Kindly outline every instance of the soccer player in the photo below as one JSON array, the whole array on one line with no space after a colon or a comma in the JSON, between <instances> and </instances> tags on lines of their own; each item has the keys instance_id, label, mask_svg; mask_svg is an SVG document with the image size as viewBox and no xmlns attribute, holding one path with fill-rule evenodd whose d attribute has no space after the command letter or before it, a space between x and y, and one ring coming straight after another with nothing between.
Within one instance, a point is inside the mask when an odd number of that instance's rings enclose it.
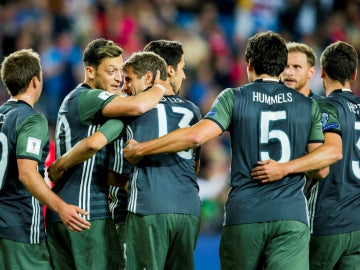
<instances>
[{"instance_id":1,"label":"soccer player","mask_svg":"<svg viewBox=\"0 0 360 270\"><path fill-rule=\"evenodd\" d=\"M151 156L147 157L135 166L129 177L129 196L128 215L126 223L127 242L126 249L126 269L194 269L194 252L200 228L200 199L195 168L198 168L199 154L199 149L188 149L190 150L176 153ZM184 72L185 62L182 46L179 42L160 40L151 42L143 50L155 52L164 58L167 63L168 82L173 88L175 95L165 95L154 109L137 118L128 125L127 132L130 138L134 138L139 141L144 141L159 137L173 130L195 124L201 119L200 109L192 103L178 96L182 82L186 77ZM125 78L124 91L133 95L151 86L156 66L152 67L153 71L149 72L144 66L142 53L132 59L125 62L124 67Z\"/></svg>"},{"instance_id":2,"label":"soccer player","mask_svg":"<svg viewBox=\"0 0 360 270\"><path fill-rule=\"evenodd\" d=\"M287 43L288 55L287 64L284 70L281 74L281 79L286 86L293 88L306 96L313 98L316 100L324 97L313 93L310 88L310 80L314 77L316 70L316 55L311 47L303 43L291 42ZM311 188L320 179L313 179L308 177L304 189L304 193L308 198L309 191ZM325 140L327 139L327 135L325 135Z\"/></svg>"},{"instance_id":3,"label":"soccer player","mask_svg":"<svg viewBox=\"0 0 360 270\"><path fill-rule=\"evenodd\" d=\"M69 205L59 198L47 185L44 180L45 161L49 134L47 120L42 114L34 110L34 105L38 100L42 92L43 80L39 54L31 50L25 49L11 54L4 59L1 68L1 78L9 93L11 98L0 107L0 251L0 269L51 269L49 253L46 246L44 219L41 204L42 202L59 215L59 219L64 223L64 230L78 232L89 229L90 223L78 214L87 215L87 212L74 205Z\"/></svg>"},{"instance_id":4,"label":"soccer player","mask_svg":"<svg viewBox=\"0 0 360 270\"><path fill-rule=\"evenodd\" d=\"M330 166L330 173L325 179L318 182L312 189L309 205L311 230L310 253L310 269L317 270L337 269L341 270L356 269L360 268L360 168L359 164L360 150L359 146L360 130L360 98L355 96L351 90L351 82L357 78L358 56L354 47L347 43L339 41L327 46L320 57L321 71L321 76L327 97L319 101L322 117L323 129L325 133L331 132L342 135L343 155L342 160Z\"/></svg>"},{"instance_id":5,"label":"soccer player","mask_svg":"<svg viewBox=\"0 0 360 270\"><path fill-rule=\"evenodd\" d=\"M130 116L138 115L152 108L156 105L167 89L172 89L160 80L150 89L141 95L128 97L119 96L111 93L118 90L122 82L122 49L111 41L103 39L96 39L88 44L84 52L85 81L68 94L64 100L59 111L55 137L57 149L57 157L68 153L73 146L79 143L81 147L76 160L63 159L54 165L55 176L62 176L52 189L64 200L84 207L89 214L86 219L91 221L91 229L80 235L69 233L59 222L59 217L50 210L47 215L48 244L54 269L74 269L82 266L88 269L119 269L120 260L119 253L119 242L113 240L117 238L116 229L109 210L108 201L109 187L107 183L107 174L109 162L109 149L103 146L111 142L118 137L123 127L123 123L117 119L109 119L109 117ZM92 140L88 138L92 133L97 140ZM84 162L81 162L88 157L92 157ZM74 164L79 165L67 169Z\"/></svg>"},{"instance_id":6,"label":"soccer player","mask_svg":"<svg viewBox=\"0 0 360 270\"><path fill-rule=\"evenodd\" d=\"M133 163L148 155L181 151L198 146L228 130L231 136L232 157L230 187L220 247L221 269L258 269L266 266L269 269L305 269L309 268L308 247L310 236L308 224L306 200L303 195L304 178L301 171L324 168L340 158L327 144L320 147L323 137L320 121L320 112L317 103L283 84L279 78L287 63L287 49L284 39L276 33L266 32L254 35L247 42L245 56L250 83L237 88L229 88L220 93L210 110L203 119L194 125L176 130L160 138L145 142L129 141L123 155ZM267 160L271 158L280 161L287 170L285 176L278 181L267 184L261 182L262 176L256 181L252 178L251 171L259 160ZM298 157L301 162L295 163L290 160ZM312 152L305 158L306 152ZM266 183L274 179L265 179Z\"/></svg>"}]
</instances>

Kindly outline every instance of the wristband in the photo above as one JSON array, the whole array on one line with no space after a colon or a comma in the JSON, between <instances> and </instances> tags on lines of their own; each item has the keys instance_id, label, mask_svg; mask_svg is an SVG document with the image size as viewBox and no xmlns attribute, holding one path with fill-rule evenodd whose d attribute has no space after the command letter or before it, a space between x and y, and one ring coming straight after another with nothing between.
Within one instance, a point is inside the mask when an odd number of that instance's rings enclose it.
<instances>
[{"instance_id":1,"label":"wristband","mask_svg":"<svg viewBox=\"0 0 360 270\"><path fill-rule=\"evenodd\" d=\"M163 93L163 96L165 94L166 90L166 89L163 85L159 84L157 84L153 85L161 89Z\"/></svg>"}]
</instances>

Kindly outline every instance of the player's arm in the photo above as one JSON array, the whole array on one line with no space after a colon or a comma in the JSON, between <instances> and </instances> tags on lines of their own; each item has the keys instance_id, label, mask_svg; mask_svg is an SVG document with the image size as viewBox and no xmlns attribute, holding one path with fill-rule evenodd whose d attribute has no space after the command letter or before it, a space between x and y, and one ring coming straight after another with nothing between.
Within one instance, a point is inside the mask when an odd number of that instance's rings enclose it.
<instances>
[{"instance_id":1,"label":"player's arm","mask_svg":"<svg viewBox=\"0 0 360 270\"><path fill-rule=\"evenodd\" d=\"M182 128L173 131L163 136L150 141L138 143L134 140L127 141L127 145L124 149L124 157L130 161L133 164L137 163L143 156L164 153L177 152L197 147L209 140L221 134L222 130L213 120L203 119L197 123L190 127Z\"/></svg>"},{"instance_id":2,"label":"player's arm","mask_svg":"<svg viewBox=\"0 0 360 270\"><path fill-rule=\"evenodd\" d=\"M232 110L234 102L234 95L232 89L223 90L216 99L211 109L204 118L192 126L175 130L159 138L146 142L138 143L134 140L127 141L127 145L124 149L124 157L129 160L130 163L134 164L138 162L143 156L171 152L177 152L193 148L198 147L209 140L222 134L224 130L228 127L232 114Z\"/></svg>"},{"instance_id":3,"label":"player's arm","mask_svg":"<svg viewBox=\"0 0 360 270\"><path fill-rule=\"evenodd\" d=\"M17 130L18 136L16 146L17 163L19 174L19 179L27 190L37 199L54 211L57 212L63 222L70 230L78 232L88 229L90 225L90 223L78 215L87 215L87 212L76 206L67 204L56 195L48 186L41 175L38 171L38 163L42 157L42 150L44 145L48 138L47 127L47 122L44 116L39 114L35 114L26 119L19 130Z\"/></svg>"},{"instance_id":4,"label":"player's arm","mask_svg":"<svg viewBox=\"0 0 360 270\"><path fill-rule=\"evenodd\" d=\"M265 183L279 180L289 174L296 173L302 173L312 171L312 175L316 172L317 176L323 176L327 174L326 167L342 159L342 140L339 132L334 132L334 130L325 130L324 139L324 143L320 145L316 143L308 143L308 154L296 159L289 161L290 162L279 163L273 160L262 161L252 170L251 175L253 179ZM314 117L313 124L315 126L321 122L316 119L320 112L319 108L315 102L313 102ZM310 136L314 137L319 132L319 128L313 128ZM334 111L332 111L332 117L336 118L335 114L338 114Z\"/></svg>"},{"instance_id":5,"label":"player's arm","mask_svg":"<svg viewBox=\"0 0 360 270\"><path fill-rule=\"evenodd\" d=\"M281 163L271 160L262 161L258 162L258 166L253 169L251 173L252 179L265 183L279 180L289 174L298 173L304 173L311 170L312 175L321 178L328 174L328 166L336 162L342 158L342 151L341 153L342 146L341 137L337 134L329 134L330 137L321 146L317 147L311 152L304 156L287 162Z\"/></svg>"},{"instance_id":6,"label":"player's arm","mask_svg":"<svg viewBox=\"0 0 360 270\"><path fill-rule=\"evenodd\" d=\"M87 215L87 212L76 206L67 204L61 199L53 192L51 190L37 170L38 162L33 160L27 159L18 159L17 163L19 171L19 178L25 187L33 196L52 210L56 212L59 216L65 225L71 230L76 232L80 232L89 228L90 227L90 223L78 215Z\"/></svg>"},{"instance_id":7,"label":"player's arm","mask_svg":"<svg viewBox=\"0 0 360 270\"><path fill-rule=\"evenodd\" d=\"M90 136L84 139L79 142L66 153L55 161L48 169L49 177L53 182L57 182L61 177L64 172L68 169L76 165L81 163L90 158L94 155L109 143L113 141L117 137L118 137L124 126L124 125L120 120L116 119L110 119L101 126L100 129Z\"/></svg>"},{"instance_id":8,"label":"player's arm","mask_svg":"<svg viewBox=\"0 0 360 270\"><path fill-rule=\"evenodd\" d=\"M173 92L171 86L165 81L160 80L160 72L158 71L153 85L150 89L137 95L133 96L125 96L127 97L118 96L109 102L102 110L102 114L107 117L132 116L138 116L155 107L165 93Z\"/></svg>"}]
</instances>

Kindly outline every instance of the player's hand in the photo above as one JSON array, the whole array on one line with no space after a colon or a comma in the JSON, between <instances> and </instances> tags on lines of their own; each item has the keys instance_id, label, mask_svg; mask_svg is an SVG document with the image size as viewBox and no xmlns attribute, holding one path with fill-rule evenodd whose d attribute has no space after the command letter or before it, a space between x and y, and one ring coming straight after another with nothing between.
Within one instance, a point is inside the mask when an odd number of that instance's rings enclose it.
<instances>
[{"instance_id":1,"label":"player's hand","mask_svg":"<svg viewBox=\"0 0 360 270\"><path fill-rule=\"evenodd\" d=\"M56 161L47 169L48 173L48 176L50 180L54 183L58 182L62 176L64 172L65 171L59 170L59 169L57 165L56 166Z\"/></svg>"},{"instance_id":2,"label":"player's hand","mask_svg":"<svg viewBox=\"0 0 360 270\"><path fill-rule=\"evenodd\" d=\"M262 183L267 183L275 181L280 180L288 174L285 172L283 163L279 163L271 159L270 160L260 161L258 162L256 168L255 166L251 172L251 175L253 179Z\"/></svg>"},{"instance_id":3,"label":"player's hand","mask_svg":"<svg viewBox=\"0 0 360 270\"><path fill-rule=\"evenodd\" d=\"M142 158L142 156L138 155L138 145L139 143L135 140L128 140L126 144L126 146L123 150L124 156L131 164L135 164L139 162Z\"/></svg>"},{"instance_id":4,"label":"player's hand","mask_svg":"<svg viewBox=\"0 0 360 270\"><path fill-rule=\"evenodd\" d=\"M165 94L163 95L173 95L175 94L172 87L170 85L166 80L162 80L160 77L160 72L161 71L157 70L156 75L154 81L154 85L156 84L160 84L166 88Z\"/></svg>"},{"instance_id":5,"label":"player's hand","mask_svg":"<svg viewBox=\"0 0 360 270\"><path fill-rule=\"evenodd\" d=\"M86 220L82 217L80 215L86 216L88 213L82 209L74 205L66 204L62 207L61 207L58 213L59 216L62 221L67 227L70 230L74 232L81 232L90 228L90 222Z\"/></svg>"}]
</instances>

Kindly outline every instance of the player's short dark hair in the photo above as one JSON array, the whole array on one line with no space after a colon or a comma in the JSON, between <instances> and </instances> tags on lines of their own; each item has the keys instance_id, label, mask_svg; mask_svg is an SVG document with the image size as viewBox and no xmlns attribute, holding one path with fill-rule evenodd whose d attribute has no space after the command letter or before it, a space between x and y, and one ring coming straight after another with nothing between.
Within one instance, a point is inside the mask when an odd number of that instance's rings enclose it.
<instances>
[{"instance_id":1,"label":"player's short dark hair","mask_svg":"<svg viewBox=\"0 0 360 270\"><path fill-rule=\"evenodd\" d=\"M344 85L346 81L351 81L356 70L358 65L358 56L355 48L351 45L345 42L341 41L337 41L327 46L323 52L320 57L320 63L326 72L332 79L340 82Z\"/></svg>"},{"instance_id":2,"label":"player's short dark hair","mask_svg":"<svg viewBox=\"0 0 360 270\"><path fill-rule=\"evenodd\" d=\"M24 49L12 53L6 57L4 59L1 66L1 78L10 95L14 96L25 91L34 76L41 80L41 70L40 59L39 54L35 52L31 49Z\"/></svg>"},{"instance_id":3,"label":"player's short dark hair","mask_svg":"<svg viewBox=\"0 0 360 270\"><path fill-rule=\"evenodd\" d=\"M271 31L261 32L256 34L248 40L246 47L245 56L246 63L252 62L251 63L257 75L266 74L272 76L279 76L283 71L287 64L288 52L285 41L280 35Z\"/></svg>"},{"instance_id":4,"label":"player's short dark hair","mask_svg":"<svg viewBox=\"0 0 360 270\"><path fill-rule=\"evenodd\" d=\"M85 66L91 66L97 68L103 60L103 59L108 58L114 58L119 56L123 54L123 49L111 40L107 40L103 38L99 38L92 41L87 45L84 51L83 56L83 61Z\"/></svg>"}]
</instances>

